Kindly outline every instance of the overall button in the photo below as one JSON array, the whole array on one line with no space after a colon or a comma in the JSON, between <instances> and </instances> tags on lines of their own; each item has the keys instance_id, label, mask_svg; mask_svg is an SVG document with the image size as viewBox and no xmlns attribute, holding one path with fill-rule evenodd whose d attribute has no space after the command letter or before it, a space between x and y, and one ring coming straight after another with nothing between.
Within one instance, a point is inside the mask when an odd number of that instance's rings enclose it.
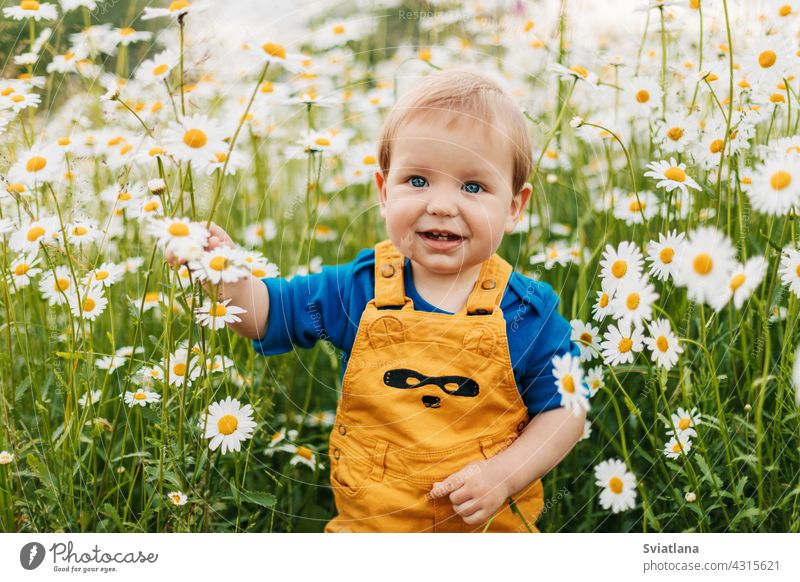
<instances>
[{"instance_id":1,"label":"overall button","mask_svg":"<svg viewBox=\"0 0 800 582\"><path fill-rule=\"evenodd\" d=\"M381 267L381 273L385 278L389 278L393 276L395 272L395 269L393 265L389 264L386 264Z\"/></svg>"},{"instance_id":2,"label":"overall button","mask_svg":"<svg viewBox=\"0 0 800 582\"><path fill-rule=\"evenodd\" d=\"M338 460L340 457L340 450L337 448L336 447L333 451L333 455L334 459Z\"/></svg>"},{"instance_id":3,"label":"overall button","mask_svg":"<svg viewBox=\"0 0 800 582\"><path fill-rule=\"evenodd\" d=\"M522 432L526 425L525 421L521 421L518 425L517 427L517 431L520 432Z\"/></svg>"},{"instance_id":4,"label":"overall button","mask_svg":"<svg viewBox=\"0 0 800 582\"><path fill-rule=\"evenodd\" d=\"M345 426L341 424L340 424L338 429L340 434L344 436L346 434L347 430Z\"/></svg>"},{"instance_id":5,"label":"overall button","mask_svg":"<svg viewBox=\"0 0 800 582\"><path fill-rule=\"evenodd\" d=\"M490 290L495 288L496 287L496 283L495 279L488 279L484 281L483 280L481 287L485 290Z\"/></svg>"}]
</instances>

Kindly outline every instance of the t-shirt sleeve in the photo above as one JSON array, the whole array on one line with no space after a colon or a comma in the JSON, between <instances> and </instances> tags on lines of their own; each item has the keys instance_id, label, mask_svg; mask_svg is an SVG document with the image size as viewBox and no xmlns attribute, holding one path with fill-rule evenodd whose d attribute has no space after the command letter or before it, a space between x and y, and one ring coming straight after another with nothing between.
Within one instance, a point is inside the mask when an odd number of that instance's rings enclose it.
<instances>
[{"instance_id":1,"label":"t-shirt sleeve","mask_svg":"<svg viewBox=\"0 0 800 582\"><path fill-rule=\"evenodd\" d=\"M294 347L311 348L319 340L330 341L336 348L341 348L342 338L347 321L348 303L352 278L353 263L336 266L323 266L320 273L293 276L290 280L279 278L262 278L269 295L269 311L267 328L264 337L252 340L255 351L264 355L274 355L289 352Z\"/></svg>"},{"instance_id":2,"label":"t-shirt sleeve","mask_svg":"<svg viewBox=\"0 0 800 582\"><path fill-rule=\"evenodd\" d=\"M571 340L571 325L557 310L560 299L549 284L542 284L542 297L541 328L532 340L532 345L526 359L527 364L521 377L521 395L531 414L531 416L561 406L561 399L553 372L552 357L571 353L576 357L580 357L580 347Z\"/></svg>"}]
</instances>

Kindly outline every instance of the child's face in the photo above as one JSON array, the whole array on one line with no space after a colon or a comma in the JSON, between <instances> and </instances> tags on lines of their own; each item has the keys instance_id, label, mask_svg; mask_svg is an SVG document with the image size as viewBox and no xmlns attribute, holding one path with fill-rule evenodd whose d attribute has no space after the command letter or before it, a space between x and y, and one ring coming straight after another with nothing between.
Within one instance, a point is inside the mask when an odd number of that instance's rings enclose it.
<instances>
[{"instance_id":1,"label":"child's face","mask_svg":"<svg viewBox=\"0 0 800 582\"><path fill-rule=\"evenodd\" d=\"M482 262L494 254L505 233L512 232L530 196L531 186L527 184L517 193L512 192L513 159L512 142L504 133L502 124L495 127L459 113L430 113L415 116L401 127L392 143L390 166L386 179L379 171L375 175L381 198L381 214L385 219L389 237L400 252L419 263L430 272L441 274L453 274ZM453 235L446 240L435 240L430 231L444 231Z\"/></svg>"}]
</instances>

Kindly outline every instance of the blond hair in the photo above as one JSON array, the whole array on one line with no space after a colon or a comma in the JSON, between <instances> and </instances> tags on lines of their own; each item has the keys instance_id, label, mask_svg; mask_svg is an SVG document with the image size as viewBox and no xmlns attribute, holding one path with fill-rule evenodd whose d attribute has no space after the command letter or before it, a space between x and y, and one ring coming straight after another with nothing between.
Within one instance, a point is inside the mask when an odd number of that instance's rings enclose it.
<instances>
[{"instance_id":1,"label":"blond hair","mask_svg":"<svg viewBox=\"0 0 800 582\"><path fill-rule=\"evenodd\" d=\"M434 111L463 113L487 124L499 121L503 124L500 131L511 141L513 152L512 194L516 194L523 186L529 177L532 167L531 146L524 117L520 109L506 92L490 78L482 74L462 69L433 73L402 95L386 117L378 144L379 164L385 177L390 168L391 144L401 126L415 114Z\"/></svg>"}]
</instances>

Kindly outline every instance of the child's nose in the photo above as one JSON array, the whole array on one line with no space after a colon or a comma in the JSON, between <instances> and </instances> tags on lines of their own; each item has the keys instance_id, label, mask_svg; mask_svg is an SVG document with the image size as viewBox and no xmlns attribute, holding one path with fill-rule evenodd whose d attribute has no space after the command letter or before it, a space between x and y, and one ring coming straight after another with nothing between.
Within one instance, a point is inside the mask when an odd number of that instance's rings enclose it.
<instances>
[{"instance_id":1,"label":"child's nose","mask_svg":"<svg viewBox=\"0 0 800 582\"><path fill-rule=\"evenodd\" d=\"M427 208L427 213L436 215L454 216L457 212L456 198L448 188L441 187L431 190Z\"/></svg>"}]
</instances>

